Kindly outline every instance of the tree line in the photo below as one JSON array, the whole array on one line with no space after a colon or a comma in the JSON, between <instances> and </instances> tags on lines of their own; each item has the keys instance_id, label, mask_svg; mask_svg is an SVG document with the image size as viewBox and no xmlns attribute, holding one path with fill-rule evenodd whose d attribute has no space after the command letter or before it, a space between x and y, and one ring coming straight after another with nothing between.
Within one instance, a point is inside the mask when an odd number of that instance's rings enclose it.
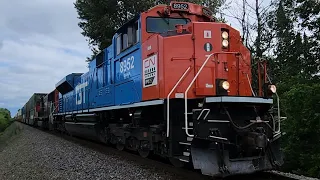
<instances>
[{"instance_id":1,"label":"tree line","mask_svg":"<svg viewBox=\"0 0 320 180\"><path fill-rule=\"evenodd\" d=\"M219 19L223 19L228 16L238 20L241 26L242 42L250 49L252 56L252 64L253 74L256 74L256 66L258 59L266 59L269 66L268 73L272 82L276 83L281 102L281 115L288 117L282 124L282 131L286 133L282 139L282 145L285 156L285 164L281 170L320 178L320 72L320 1L314 0L271 0L268 4L266 1L258 0L252 1L246 0L232 1L238 5L236 10L229 10L230 14L222 13L222 9L228 9L230 4L225 0L184 0L209 7L215 14L220 13ZM79 27L83 30L81 34L88 39L88 45L92 48L93 54L111 44L112 37L116 29L122 25L135 14L144 11L157 4L162 3L168 3L168 1L159 1L143 0L139 1L129 0L76 0L75 7L79 16Z\"/></svg>"}]
</instances>

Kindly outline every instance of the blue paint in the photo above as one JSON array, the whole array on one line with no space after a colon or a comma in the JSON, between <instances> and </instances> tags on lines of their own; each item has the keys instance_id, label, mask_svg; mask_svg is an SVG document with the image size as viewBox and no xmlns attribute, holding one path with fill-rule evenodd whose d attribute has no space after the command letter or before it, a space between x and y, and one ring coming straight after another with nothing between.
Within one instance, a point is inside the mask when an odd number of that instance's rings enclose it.
<instances>
[{"instance_id":1,"label":"blue paint","mask_svg":"<svg viewBox=\"0 0 320 180\"><path fill-rule=\"evenodd\" d=\"M59 94L59 113L74 111L88 112L88 109L118 105L129 104L142 101L142 80L141 67L142 65L141 44L138 37L141 37L140 26L140 18L138 17L129 22L119 29L117 31L112 40L112 45L106 48L89 63L89 71L81 75L74 73L70 74L57 83L56 87L61 94ZM132 32L135 32L138 38L133 37L134 40L133 45L121 51L122 52L117 51L118 43L117 39L119 35L125 33L128 29L128 25L134 25Z\"/></svg>"}]
</instances>

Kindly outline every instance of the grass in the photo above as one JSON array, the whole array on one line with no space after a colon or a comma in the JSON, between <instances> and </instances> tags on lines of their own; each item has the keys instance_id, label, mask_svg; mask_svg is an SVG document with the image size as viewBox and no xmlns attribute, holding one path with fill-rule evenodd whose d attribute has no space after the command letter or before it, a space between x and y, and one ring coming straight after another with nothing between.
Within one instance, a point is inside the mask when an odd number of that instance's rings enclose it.
<instances>
[{"instance_id":1,"label":"grass","mask_svg":"<svg viewBox=\"0 0 320 180\"><path fill-rule=\"evenodd\" d=\"M21 124L17 122L12 122L11 125L6 128L4 132L0 133L0 152L12 139L12 138L19 134L22 130L23 128Z\"/></svg>"}]
</instances>

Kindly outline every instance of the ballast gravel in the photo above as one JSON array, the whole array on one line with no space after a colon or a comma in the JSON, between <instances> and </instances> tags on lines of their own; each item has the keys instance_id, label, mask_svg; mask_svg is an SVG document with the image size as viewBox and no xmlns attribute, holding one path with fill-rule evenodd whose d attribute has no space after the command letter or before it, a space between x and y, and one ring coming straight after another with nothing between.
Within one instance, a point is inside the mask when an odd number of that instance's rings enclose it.
<instances>
[{"instance_id":1,"label":"ballast gravel","mask_svg":"<svg viewBox=\"0 0 320 180\"><path fill-rule=\"evenodd\" d=\"M270 171L271 173L279 175L290 178L294 180L319 180L319 178L305 177L307 176L293 174L289 173L282 172L276 171Z\"/></svg>"},{"instance_id":2,"label":"ballast gravel","mask_svg":"<svg viewBox=\"0 0 320 180\"><path fill-rule=\"evenodd\" d=\"M35 179L92 179L96 180L101 179L137 179L141 180L148 179L179 179L175 175L155 167L147 167L138 163L124 159L115 155L107 155L66 140L53 135L25 125L22 125L24 129L22 131L14 141L13 141L0 152L0 179L6 180Z\"/></svg>"}]
</instances>

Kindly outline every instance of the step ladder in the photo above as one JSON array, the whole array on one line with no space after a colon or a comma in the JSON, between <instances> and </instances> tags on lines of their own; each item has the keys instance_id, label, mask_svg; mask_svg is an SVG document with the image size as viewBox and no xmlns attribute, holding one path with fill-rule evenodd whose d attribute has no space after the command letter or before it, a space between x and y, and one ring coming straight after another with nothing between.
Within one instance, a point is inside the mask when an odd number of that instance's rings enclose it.
<instances>
[{"instance_id":1,"label":"step ladder","mask_svg":"<svg viewBox=\"0 0 320 180\"><path fill-rule=\"evenodd\" d=\"M193 137L190 137L186 136L186 139L184 141L180 141L179 144L182 150L182 154L183 155L179 156L174 157L178 159L181 161L186 163L190 162L191 149L191 145L192 143ZM193 122L189 122L188 125L188 131L192 131L193 129ZM185 126L183 126L182 129L185 130Z\"/></svg>"},{"instance_id":2,"label":"step ladder","mask_svg":"<svg viewBox=\"0 0 320 180\"><path fill-rule=\"evenodd\" d=\"M189 112L185 113L185 117L186 115L187 117L185 120L183 128L184 129L187 136L188 137L193 137L193 133L190 133L189 130L193 130L193 119L194 112L201 111L201 112L197 118L198 121L199 119L203 114L205 117L209 114L210 110L208 109L192 109L192 112ZM192 122L192 125L189 125L191 124ZM191 127L192 126L192 129Z\"/></svg>"}]
</instances>

